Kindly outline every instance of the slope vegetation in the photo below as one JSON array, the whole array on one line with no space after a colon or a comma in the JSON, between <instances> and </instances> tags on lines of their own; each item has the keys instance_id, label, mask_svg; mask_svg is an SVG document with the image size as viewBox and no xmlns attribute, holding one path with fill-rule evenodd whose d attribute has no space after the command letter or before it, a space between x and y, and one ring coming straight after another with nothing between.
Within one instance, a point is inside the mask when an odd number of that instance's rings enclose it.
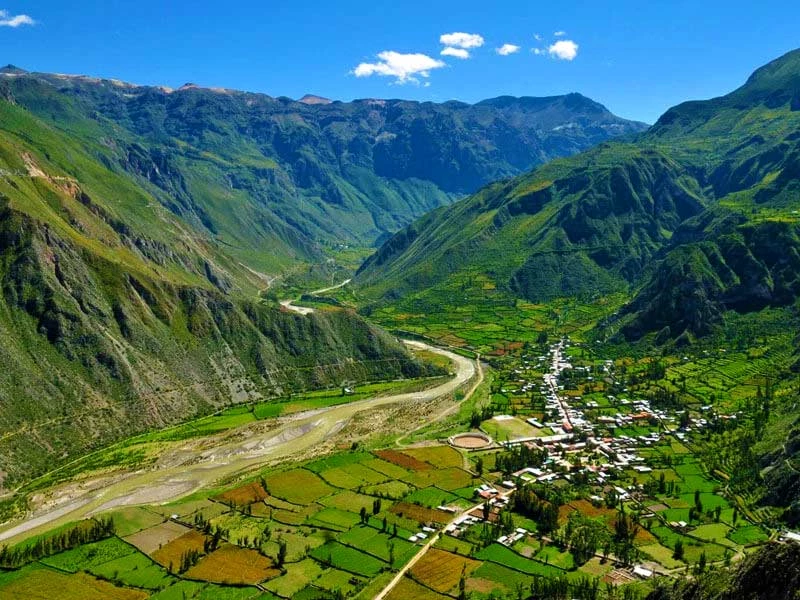
<instances>
[{"instance_id":1,"label":"slope vegetation","mask_svg":"<svg viewBox=\"0 0 800 600\"><path fill-rule=\"evenodd\" d=\"M800 51L794 51L755 72L743 87L723 98L683 104L670 110L648 131L630 143L609 142L576 156L555 161L508 182L489 186L466 200L434 212L395 235L362 266L356 279L366 297L379 302L402 293L410 301L435 297L454 280L463 281L465 275L488 276L496 288L537 303L561 297L590 298L613 292L629 293L634 299L620 314L616 326L630 339L667 327L670 336L705 334L724 310L744 311L792 303L800 292L798 250L800 162Z\"/></svg>"},{"instance_id":2,"label":"slope vegetation","mask_svg":"<svg viewBox=\"0 0 800 600\"><path fill-rule=\"evenodd\" d=\"M3 100L0 117L0 355L4 369L0 378L0 471L3 487L11 487L62 461L131 433L168 424L230 403L268 397L294 389L358 380L425 374L427 368L411 358L394 339L348 311L326 311L304 318L255 300L257 288L266 284L255 272L245 268L211 240L196 235L185 221L159 204L151 194L92 155L83 144L20 108Z\"/></svg>"}]
</instances>

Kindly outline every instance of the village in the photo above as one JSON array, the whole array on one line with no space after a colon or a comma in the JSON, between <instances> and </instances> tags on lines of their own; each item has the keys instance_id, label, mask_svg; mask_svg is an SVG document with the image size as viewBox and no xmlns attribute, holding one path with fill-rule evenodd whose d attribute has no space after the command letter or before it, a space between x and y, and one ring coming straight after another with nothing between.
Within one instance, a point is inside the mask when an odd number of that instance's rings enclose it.
<instances>
[{"instance_id":1,"label":"village","mask_svg":"<svg viewBox=\"0 0 800 600\"><path fill-rule=\"evenodd\" d=\"M500 522L505 512L514 515L508 526L495 529L494 543L524 554L536 535L537 524L514 513L513 494L520 488L556 491L551 497L559 498L559 524L563 524L562 512L581 511L605 519L611 529L624 513L632 514L637 532L630 552L623 557L604 554L603 561L615 566L614 573L618 583L673 573L693 562L729 561L746 546L763 542L770 537L789 543L800 541L800 535L791 531L775 532L749 521L723 497L723 484L707 474L695 456L691 441L709 427L712 406L700 406L697 413L654 407L648 398L632 393L617 376L614 360L574 361L575 349L566 338L550 345L547 354L536 356L524 354L507 368L508 376L492 400L494 410L511 409L488 417L479 428L493 444L493 450L479 450L481 466L499 455L525 448L536 464L526 464L506 473L498 472L496 482L475 487L475 498L484 504L461 514L443 530L449 536L475 540L487 521ZM735 421L739 414L714 414L715 419ZM735 533L741 529L752 536L745 540ZM513 526L522 519L528 527ZM510 399L505 406L497 400Z\"/></svg>"}]
</instances>

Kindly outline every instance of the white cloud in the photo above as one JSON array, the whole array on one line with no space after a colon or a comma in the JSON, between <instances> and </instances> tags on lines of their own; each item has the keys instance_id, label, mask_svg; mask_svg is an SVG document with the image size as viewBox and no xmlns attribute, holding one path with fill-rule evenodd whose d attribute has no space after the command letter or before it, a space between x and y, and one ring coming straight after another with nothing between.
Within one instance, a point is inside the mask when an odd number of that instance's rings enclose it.
<instances>
[{"instance_id":1,"label":"white cloud","mask_svg":"<svg viewBox=\"0 0 800 600\"><path fill-rule=\"evenodd\" d=\"M455 57L461 59L469 59L470 55L469 51L462 48L446 47L439 53L443 56L448 56Z\"/></svg>"},{"instance_id":2,"label":"white cloud","mask_svg":"<svg viewBox=\"0 0 800 600\"><path fill-rule=\"evenodd\" d=\"M445 62L420 53L410 53L406 54L393 51L383 51L377 55L378 61L374 63L360 63L351 73L357 77L368 77L374 75L395 77L397 84L414 83L420 83L417 77L428 78L431 70L444 67Z\"/></svg>"},{"instance_id":3,"label":"white cloud","mask_svg":"<svg viewBox=\"0 0 800 600\"><path fill-rule=\"evenodd\" d=\"M542 39L543 39L541 35L537 33L538 34L534 34L533 37L536 41L542 41Z\"/></svg>"},{"instance_id":4,"label":"white cloud","mask_svg":"<svg viewBox=\"0 0 800 600\"><path fill-rule=\"evenodd\" d=\"M549 56L563 60L571 61L577 57L579 47L578 44L571 40L560 40L548 47Z\"/></svg>"},{"instance_id":5,"label":"white cloud","mask_svg":"<svg viewBox=\"0 0 800 600\"><path fill-rule=\"evenodd\" d=\"M16 28L23 25L34 25L37 23L31 17L25 14L13 15L9 14L7 10L0 10L0 26Z\"/></svg>"},{"instance_id":6,"label":"white cloud","mask_svg":"<svg viewBox=\"0 0 800 600\"><path fill-rule=\"evenodd\" d=\"M542 55L545 54L545 50L540 48L532 48L531 51L534 54L538 56L538 55Z\"/></svg>"},{"instance_id":7,"label":"white cloud","mask_svg":"<svg viewBox=\"0 0 800 600\"><path fill-rule=\"evenodd\" d=\"M452 33L444 34L440 36L440 43L445 46L465 49L478 48L484 45L485 41L481 35L461 32L454 32Z\"/></svg>"},{"instance_id":8,"label":"white cloud","mask_svg":"<svg viewBox=\"0 0 800 600\"><path fill-rule=\"evenodd\" d=\"M495 50L497 54L502 56L506 56L520 52L520 46L508 43L506 43L500 47Z\"/></svg>"},{"instance_id":9,"label":"white cloud","mask_svg":"<svg viewBox=\"0 0 800 600\"><path fill-rule=\"evenodd\" d=\"M562 37L566 35L566 32L562 30L560 30L553 33L554 38L555 37Z\"/></svg>"}]
</instances>

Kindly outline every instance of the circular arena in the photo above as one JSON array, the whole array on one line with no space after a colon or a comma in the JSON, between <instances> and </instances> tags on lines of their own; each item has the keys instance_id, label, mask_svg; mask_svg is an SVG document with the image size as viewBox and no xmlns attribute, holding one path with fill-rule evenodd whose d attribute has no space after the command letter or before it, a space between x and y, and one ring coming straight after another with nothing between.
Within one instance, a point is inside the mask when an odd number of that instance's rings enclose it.
<instances>
[{"instance_id":1,"label":"circular arena","mask_svg":"<svg viewBox=\"0 0 800 600\"><path fill-rule=\"evenodd\" d=\"M451 436L448 440L450 445L457 448L470 450L474 450L486 448L492 445L492 440L488 435L478 432L469 432Z\"/></svg>"}]
</instances>

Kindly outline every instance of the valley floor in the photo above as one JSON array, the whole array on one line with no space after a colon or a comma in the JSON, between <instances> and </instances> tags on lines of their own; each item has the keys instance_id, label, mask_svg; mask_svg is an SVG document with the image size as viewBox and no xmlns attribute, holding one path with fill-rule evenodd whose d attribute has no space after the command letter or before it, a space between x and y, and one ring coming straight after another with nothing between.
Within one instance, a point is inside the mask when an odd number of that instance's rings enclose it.
<instances>
[{"instance_id":1,"label":"valley floor","mask_svg":"<svg viewBox=\"0 0 800 600\"><path fill-rule=\"evenodd\" d=\"M41 494L33 500L40 506L22 522L4 527L0 532L0 542L18 542L27 535L109 510L117 507L170 502L212 485L221 480L252 469L291 458L297 460L309 455L318 455L333 448L334 442L357 414L397 404L406 407L432 401L453 393L476 375L475 363L459 355L415 341L407 341L408 346L433 352L450 360L456 367L454 377L441 385L420 391L372 398L335 406L303 412L279 419L241 428L224 434L165 446L155 464L145 469L134 469L80 480Z\"/></svg>"}]
</instances>

